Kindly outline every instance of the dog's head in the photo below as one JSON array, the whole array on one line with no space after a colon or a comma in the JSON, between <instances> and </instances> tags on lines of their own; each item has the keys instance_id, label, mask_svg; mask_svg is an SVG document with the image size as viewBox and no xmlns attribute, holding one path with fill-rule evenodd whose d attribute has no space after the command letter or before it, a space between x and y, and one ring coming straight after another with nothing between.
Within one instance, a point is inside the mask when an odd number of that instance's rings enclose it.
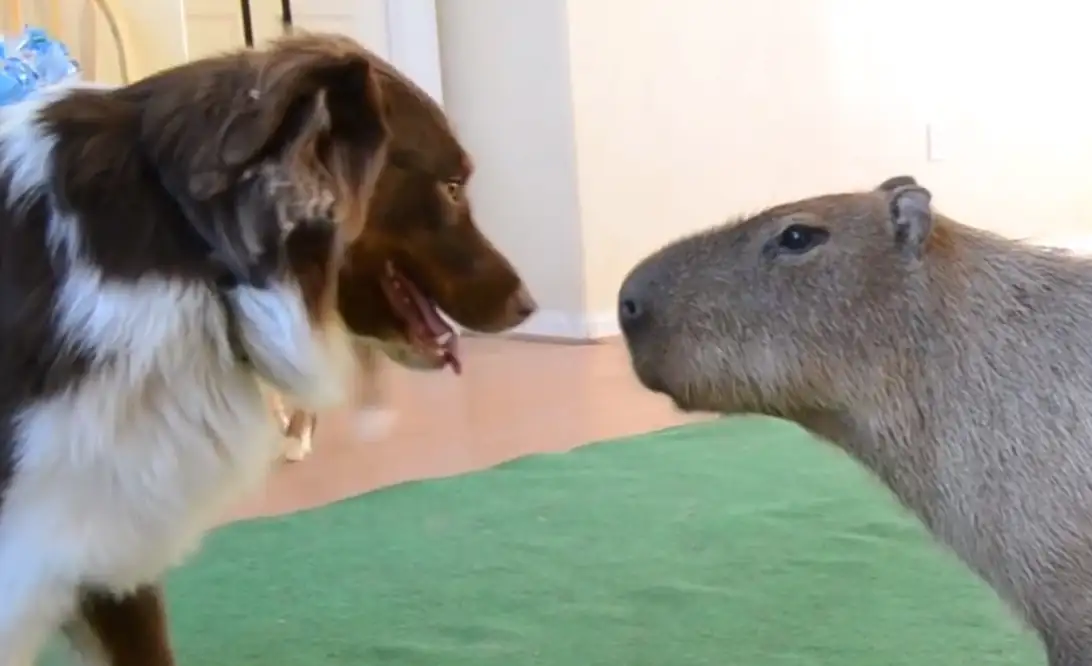
<instances>
[{"instance_id":1,"label":"dog's head","mask_svg":"<svg viewBox=\"0 0 1092 666\"><path fill-rule=\"evenodd\" d=\"M308 312L317 320L333 313L336 305L336 278L345 245L357 239L363 228L370 199L386 153L388 131L372 57L354 41L340 36L314 34L287 37L262 50L248 50L197 61L163 72L121 90L117 94L141 105L142 127L141 145L189 224L196 243L204 243L211 272L220 283L262 285L287 270L301 285Z\"/></svg>"},{"instance_id":2,"label":"dog's head","mask_svg":"<svg viewBox=\"0 0 1092 666\"><path fill-rule=\"evenodd\" d=\"M476 225L466 190L474 170L470 157L456 137L443 111L427 94L386 63L374 57L373 62L391 132L388 160L379 175L375 193L370 203L366 230L350 245L339 282L339 312L352 333L376 341L391 358L405 366L423 369L460 368L453 332L441 315L441 311L464 328L482 332L499 332L523 323L537 308L519 274Z\"/></svg>"}]
</instances>

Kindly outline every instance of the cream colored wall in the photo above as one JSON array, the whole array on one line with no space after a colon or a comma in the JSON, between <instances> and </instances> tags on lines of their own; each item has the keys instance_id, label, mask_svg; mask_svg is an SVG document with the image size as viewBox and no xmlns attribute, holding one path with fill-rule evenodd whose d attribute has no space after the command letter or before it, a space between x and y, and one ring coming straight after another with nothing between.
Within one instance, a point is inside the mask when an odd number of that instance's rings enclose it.
<instances>
[{"instance_id":1,"label":"cream colored wall","mask_svg":"<svg viewBox=\"0 0 1092 666\"><path fill-rule=\"evenodd\" d=\"M131 80L139 79L152 73L185 61L187 57L187 42L183 0L108 0L115 7L124 32L124 43L128 52L129 74ZM99 30L100 51L104 53L104 57L110 57L113 46L106 31ZM101 71L100 80L105 80L106 73Z\"/></svg>"},{"instance_id":2,"label":"cream colored wall","mask_svg":"<svg viewBox=\"0 0 1092 666\"><path fill-rule=\"evenodd\" d=\"M186 60L186 29L183 12L184 0L102 0L113 9L126 51L130 79L138 78ZM118 47L103 13L91 0L22 0L23 20L29 24L47 26L66 43L91 77L104 83L121 83L123 77Z\"/></svg>"},{"instance_id":3,"label":"cream colored wall","mask_svg":"<svg viewBox=\"0 0 1092 666\"><path fill-rule=\"evenodd\" d=\"M482 168L475 193L482 223L511 252L549 311L568 313L568 323L583 314L584 332L605 331L620 280L636 260L670 239L774 202L831 190L868 186L896 173L912 173L934 190L937 205L962 220L1012 235L1092 235L1092 101L1085 84L1092 45L1081 33L1092 17L1092 8L1061 0L992 4L987 21L975 3L884 0L678 0L520 0L438 0L445 93L450 111ZM934 154L942 161L928 161L928 127L932 126Z\"/></svg>"}]
</instances>

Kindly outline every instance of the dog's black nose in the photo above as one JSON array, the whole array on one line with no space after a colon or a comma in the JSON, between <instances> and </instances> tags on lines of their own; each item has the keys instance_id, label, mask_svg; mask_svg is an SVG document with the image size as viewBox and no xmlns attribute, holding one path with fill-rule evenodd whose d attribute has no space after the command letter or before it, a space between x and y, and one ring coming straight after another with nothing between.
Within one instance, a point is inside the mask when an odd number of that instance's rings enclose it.
<instances>
[{"instance_id":1,"label":"dog's black nose","mask_svg":"<svg viewBox=\"0 0 1092 666\"><path fill-rule=\"evenodd\" d=\"M624 335L633 335L648 319L648 311L643 290L628 280L620 290L618 304L618 318L620 327Z\"/></svg>"}]
</instances>

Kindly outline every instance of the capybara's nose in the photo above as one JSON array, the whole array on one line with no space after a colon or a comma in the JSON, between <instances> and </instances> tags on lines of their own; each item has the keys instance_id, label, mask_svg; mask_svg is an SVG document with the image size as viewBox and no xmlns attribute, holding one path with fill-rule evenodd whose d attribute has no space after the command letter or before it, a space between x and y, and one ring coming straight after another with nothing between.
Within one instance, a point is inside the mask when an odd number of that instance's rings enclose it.
<instances>
[{"instance_id":1,"label":"capybara's nose","mask_svg":"<svg viewBox=\"0 0 1092 666\"><path fill-rule=\"evenodd\" d=\"M623 334L628 337L636 333L649 319L646 291L643 281L636 279L632 276L623 283L620 290L618 300L618 318L620 327Z\"/></svg>"}]
</instances>

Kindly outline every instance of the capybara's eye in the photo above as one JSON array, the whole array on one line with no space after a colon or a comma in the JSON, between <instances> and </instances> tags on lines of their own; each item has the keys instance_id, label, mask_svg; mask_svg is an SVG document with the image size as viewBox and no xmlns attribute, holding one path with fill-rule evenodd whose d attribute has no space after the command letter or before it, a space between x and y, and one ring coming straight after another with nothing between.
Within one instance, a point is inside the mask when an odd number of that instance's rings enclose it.
<instances>
[{"instance_id":1,"label":"capybara's eye","mask_svg":"<svg viewBox=\"0 0 1092 666\"><path fill-rule=\"evenodd\" d=\"M825 242L829 237L829 232L825 229L799 224L789 226L782 231L778 239L778 247L785 252L797 254L803 253Z\"/></svg>"}]
</instances>

